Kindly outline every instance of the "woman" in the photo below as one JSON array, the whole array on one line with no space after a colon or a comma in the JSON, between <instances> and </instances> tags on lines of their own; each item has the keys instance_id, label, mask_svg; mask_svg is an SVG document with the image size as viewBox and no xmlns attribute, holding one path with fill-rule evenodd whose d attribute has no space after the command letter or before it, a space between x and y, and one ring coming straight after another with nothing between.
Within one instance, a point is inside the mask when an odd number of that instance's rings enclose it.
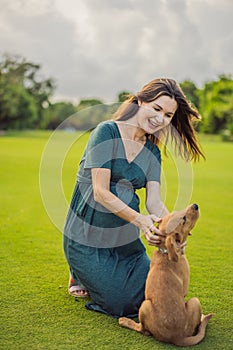
<instances>
[{"instance_id":1,"label":"woman","mask_svg":"<svg viewBox=\"0 0 233 350\"><path fill-rule=\"evenodd\" d=\"M199 119L197 111L190 106L178 84L173 79L155 79L143 87L139 93L130 97L117 111L115 120L101 122L92 133L79 166L77 180L64 230L64 251L71 270L72 279L70 292L82 296L90 295L92 301L85 305L88 309L98 311L116 317L126 316L135 317L144 298L144 288L150 262L139 236L141 230L149 245L156 246L161 243L160 231L155 227L155 223L169 212L161 200L160 193L160 172L161 158L158 146L160 140L170 134L180 155L187 159L197 159L203 155L198 145L191 122L192 118ZM139 200L135 190L146 187L146 207L149 214L145 215L139 213Z\"/></svg>"}]
</instances>

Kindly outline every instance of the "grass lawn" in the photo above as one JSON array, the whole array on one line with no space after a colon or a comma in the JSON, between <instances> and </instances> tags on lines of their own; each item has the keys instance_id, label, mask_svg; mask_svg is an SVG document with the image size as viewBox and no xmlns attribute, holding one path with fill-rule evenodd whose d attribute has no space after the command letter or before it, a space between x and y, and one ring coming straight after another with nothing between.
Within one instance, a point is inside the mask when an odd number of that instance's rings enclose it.
<instances>
[{"instance_id":1,"label":"grass lawn","mask_svg":"<svg viewBox=\"0 0 233 350\"><path fill-rule=\"evenodd\" d=\"M87 349L130 349L173 349L176 347L160 343L153 339L119 327L116 319L86 310L84 306L85 300L76 301L67 294L68 268L62 251L62 235L49 218L45 210L40 196L39 175L41 156L49 135L44 132L16 134L0 137L0 176L1 196L0 225L1 241L0 248L1 270L0 288L1 292L1 308L0 349L32 350L39 349L53 350ZM205 340L196 348L201 349L233 349L232 331L233 327L233 303L232 260L233 238L232 209L233 165L232 161L233 143L223 143L216 137L202 137L202 143L207 159L193 166L194 184L191 202L197 202L201 209L201 216L193 232L193 236L189 238L186 252L191 268L191 278L188 297L197 296L201 301L204 313L213 312L214 316L209 323ZM63 164L62 178L65 196L69 202L74 183L77 167L87 136L83 136L68 153ZM171 210L177 193L175 184L174 167L171 160L164 160L164 169L167 182L166 203ZM148 255L152 253L153 249L148 248Z\"/></svg>"}]
</instances>

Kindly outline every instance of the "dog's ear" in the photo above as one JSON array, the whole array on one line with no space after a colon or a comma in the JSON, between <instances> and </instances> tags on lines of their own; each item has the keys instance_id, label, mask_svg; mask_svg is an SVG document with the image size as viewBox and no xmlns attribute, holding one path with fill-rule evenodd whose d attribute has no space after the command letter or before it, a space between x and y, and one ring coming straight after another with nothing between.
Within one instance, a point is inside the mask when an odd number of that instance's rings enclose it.
<instances>
[{"instance_id":1,"label":"dog's ear","mask_svg":"<svg viewBox=\"0 0 233 350\"><path fill-rule=\"evenodd\" d=\"M179 215L175 215L171 217L166 226L166 233L169 234L173 231L175 230L182 220L185 214L185 210L184 212L180 212Z\"/></svg>"},{"instance_id":2,"label":"dog's ear","mask_svg":"<svg viewBox=\"0 0 233 350\"><path fill-rule=\"evenodd\" d=\"M168 259L172 261L177 262L179 258L180 247L181 243L181 237L179 233L174 233L167 236L165 244L168 252Z\"/></svg>"}]
</instances>

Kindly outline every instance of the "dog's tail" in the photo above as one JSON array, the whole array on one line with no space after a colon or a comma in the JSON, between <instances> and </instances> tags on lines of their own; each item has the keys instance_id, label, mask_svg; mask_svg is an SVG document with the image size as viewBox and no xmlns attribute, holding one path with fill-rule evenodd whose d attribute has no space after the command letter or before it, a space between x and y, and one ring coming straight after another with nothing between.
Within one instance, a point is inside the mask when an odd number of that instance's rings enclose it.
<instances>
[{"instance_id":1,"label":"dog's tail","mask_svg":"<svg viewBox=\"0 0 233 350\"><path fill-rule=\"evenodd\" d=\"M205 335L206 325L207 327L208 322L212 316L212 314L209 314L205 316L203 315L198 331L198 333L194 336L177 339L173 340L173 344L177 346L190 346L195 345L199 343L204 339Z\"/></svg>"}]
</instances>

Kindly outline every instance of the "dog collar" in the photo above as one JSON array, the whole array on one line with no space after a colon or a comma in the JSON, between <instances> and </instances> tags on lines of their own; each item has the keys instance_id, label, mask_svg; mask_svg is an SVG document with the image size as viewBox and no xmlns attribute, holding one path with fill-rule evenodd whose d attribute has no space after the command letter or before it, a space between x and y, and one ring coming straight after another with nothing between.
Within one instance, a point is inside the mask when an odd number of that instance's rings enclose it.
<instances>
[{"instance_id":1,"label":"dog collar","mask_svg":"<svg viewBox=\"0 0 233 350\"><path fill-rule=\"evenodd\" d=\"M163 253L164 254L168 254L168 250L164 248L159 247L158 250L159 251Z\"/></svg>"}]
</instances>

